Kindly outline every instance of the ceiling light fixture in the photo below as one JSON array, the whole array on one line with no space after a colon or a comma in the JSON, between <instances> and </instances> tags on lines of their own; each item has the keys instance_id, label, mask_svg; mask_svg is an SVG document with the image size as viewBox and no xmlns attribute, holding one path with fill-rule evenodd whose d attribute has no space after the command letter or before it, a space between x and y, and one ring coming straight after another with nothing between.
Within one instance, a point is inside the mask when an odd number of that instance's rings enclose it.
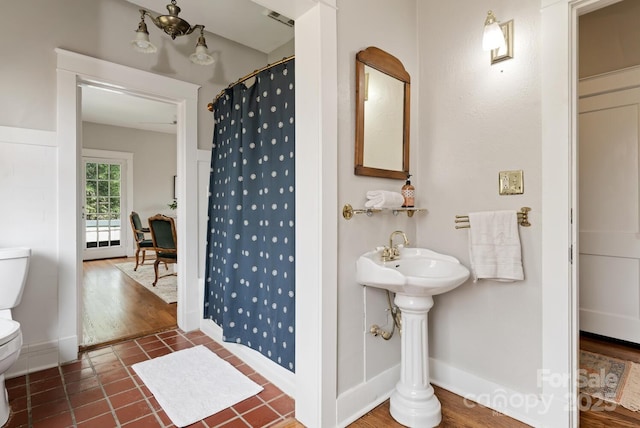
<instances>
[{"instance_id":1,"label":"ceiling light fixture","mask_svg":"<svg viewBox=\"0 0 640 428\"><path fill-rule=\"evenodd\" d=\"M181 10L177 5L175 0L171 0L171 3L166 6L169 14L155 17L148 11L140 8L141 20L136 31L136 36L131 42L134 49L140 52L147 53L153 53L157 52L156 46L151 43L149 39L149 35L145 21L145 16L148 16L157 27L162 30L173 39L179 36L188 35L195 31L196 29L200 29L200 35L197 42L195 52L189 58L193 63L201 65L209 65L214 62L214 58L209 54L204 36L204 26L199 24L191 26L188 22L178 16Z\"/></svg>"}]
</instances>

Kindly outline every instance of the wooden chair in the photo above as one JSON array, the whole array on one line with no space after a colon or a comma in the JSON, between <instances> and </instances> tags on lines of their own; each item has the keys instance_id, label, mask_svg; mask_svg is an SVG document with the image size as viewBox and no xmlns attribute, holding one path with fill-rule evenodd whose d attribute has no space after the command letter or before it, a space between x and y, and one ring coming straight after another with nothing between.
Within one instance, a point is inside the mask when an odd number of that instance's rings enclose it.
<instances>
[{"instance_id":1,"label":"wooden chair","mask_svg":"<svg viewBox=\"0 0 640 428\"><path fill-rule=\"evenodd\" d=\"M158 273L158 264L163 261L165 265L177 263L177 237L174 219L160 214L158 214L148 219L149 226L151 233L153 245L156 253L156 259L154 263L155 280L152 285L155 286L159 278ZM174 272L161 277L177 274Z\"/></svg>"},{"instance_id":2,"label":"wooden chair","mask_svg":"<svg viewBox=\"0 0 640 428\"><path fill-rule=\"evenodd\" d=\"M134 240L136 244L136 250L135 254L136 260L136 265L134 269L135 272L140 264L144 264L147 250L155 251L153 247L153 243L152 239L148 239L145 237L145 233L150 233L150 228L143 228L138 214L133 210L130 215L130 221L133 232ZM139 255L142 251L142 263L139 262Z\"/></svg>"}]
</instances>

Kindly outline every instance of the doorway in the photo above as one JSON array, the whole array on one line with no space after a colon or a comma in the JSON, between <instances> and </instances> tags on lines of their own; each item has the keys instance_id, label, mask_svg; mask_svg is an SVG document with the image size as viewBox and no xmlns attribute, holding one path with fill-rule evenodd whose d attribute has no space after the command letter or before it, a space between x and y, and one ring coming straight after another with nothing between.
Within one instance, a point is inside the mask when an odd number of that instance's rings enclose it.
<instances>
[{"instance_id":1,"label":"doorway","mask_svg":"<svg viewBox=\"0 0 640 428\"><path fill-rule=\"evenodd\" d=\"M148 227L146 219L159 213L175 217L175 212L168 207L175 199L174 178L177 174L176 105L129 94L125 91L113 91L86 84L81 86L82 148L82 161L79 173L82 207L79 227L83 236L82 290L79 302L81 330L80 343L83 350L176 327L176 278L162 278L157 287L151 285L154 278L154 251L147 251L144 263L138 266L134 257L136 246L129 216L132 211L137 212L143 227ZM145 233L144 239L151 239L150 233Z\"/></svg>"},{"instance_id":2,"label":"doorway","mask_svg":"<svg viewBox=\"0 0 640 428\"><path fill-rule=\"evenodd\" d=\"M80 181L82 138L81 115L81 85L86 84L96 85L176 105L177 175L182 178L177 182L176 190L178 199L185 202L178 205L176 213L181 220L177 225L180 269L177 288L177 321L180 328L186 331L195 330L199 325L197 274L198 248L186 242L197 242L197 210L192 208L196 206L197 182L197 85L104 61L56 48L57 62L59 169L59 233L64 239L59 239L59 271L58 275L59 293L58 305L60 338L59 345L59 361L70 361L76 358L82 332L79 313L82 296L82 232L80 227L81 205L79 185Z\"/></svg>"}]
</instances>

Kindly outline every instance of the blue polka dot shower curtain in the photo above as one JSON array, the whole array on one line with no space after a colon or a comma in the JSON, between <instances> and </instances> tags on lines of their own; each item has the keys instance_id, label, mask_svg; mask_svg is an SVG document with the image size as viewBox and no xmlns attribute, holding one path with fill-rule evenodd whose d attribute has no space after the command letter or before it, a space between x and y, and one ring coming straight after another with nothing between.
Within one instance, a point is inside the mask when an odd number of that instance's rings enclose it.
<instances>
[{"instance_id":1,"label":"blue polka dot shower curtain","mask_svg":"<svg viewBox=\"0 0 640 428\"><path fill-rule=\"evenodd\" d=\"M223 328L223 340L243 344L256 350L290 371L295 371L295 227L295 189L294 59L260 72L251 88L241 83L228 89L214 104L215 123L211 167L205 289L204 316Z\"/></svg>"}]
</instances>

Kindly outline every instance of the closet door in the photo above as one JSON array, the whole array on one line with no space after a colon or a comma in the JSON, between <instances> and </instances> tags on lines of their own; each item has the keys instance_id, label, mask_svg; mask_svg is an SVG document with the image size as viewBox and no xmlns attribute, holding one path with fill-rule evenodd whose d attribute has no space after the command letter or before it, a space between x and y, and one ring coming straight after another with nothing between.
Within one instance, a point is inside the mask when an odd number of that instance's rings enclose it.
<instances>
[{"instance_id":1,"label":"closet door","mask_svg":"<svg viewBox=\"0 0 640 428\"><path fill-rule=\"evenodd\" d=\"M579 133L579 257L580 328L584 331L633 342L640 343L640 232L639 191L640 87L617 90L579 98Z\"/></svg>"}]
</instances>

